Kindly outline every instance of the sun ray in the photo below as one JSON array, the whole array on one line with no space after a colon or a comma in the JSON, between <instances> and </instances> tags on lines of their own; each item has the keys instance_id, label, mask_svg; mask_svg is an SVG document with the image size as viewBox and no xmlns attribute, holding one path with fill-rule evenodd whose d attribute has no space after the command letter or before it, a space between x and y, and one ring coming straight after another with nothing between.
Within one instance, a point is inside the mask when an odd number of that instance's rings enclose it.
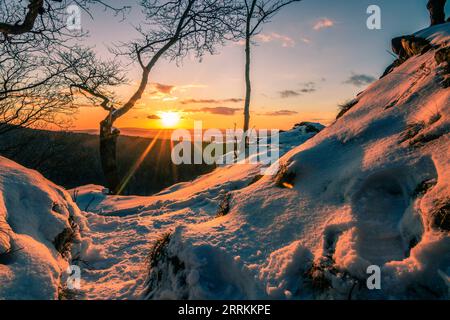
<instances>
[{"instance_id":1,"label":"sun ray","mask_svg":"<svg viewBox=\"0 0 450 320\"><path fill-rule=\"evenodd\" d=\"M137 160L124 179L123 179L117 194L121 194L126 187L129 181L136 171L140 166L146 157L153 148L158 140L158 139L162 132L162 130L160 130L155 136L148 146L142 154Z\"/></svg>"}]
</instances>

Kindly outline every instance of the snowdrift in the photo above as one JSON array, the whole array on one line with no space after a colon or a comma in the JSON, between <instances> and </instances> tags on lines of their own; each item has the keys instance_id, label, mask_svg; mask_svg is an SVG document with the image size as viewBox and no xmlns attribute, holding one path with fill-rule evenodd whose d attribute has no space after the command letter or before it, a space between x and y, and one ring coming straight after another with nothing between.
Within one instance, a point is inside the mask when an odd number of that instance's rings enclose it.
<instances>
[{"instance_id":1,"label":"snowdrift","mask_svg":"<svg viewBox=\"0 0 450 320\"><path fill-rule=\"evenodd\" d=\"M66 272L70 260L87 248L80 237L79 230L85 228L84 219L66 191L50 182L37 172L25 168L0 156L0 299L56 299L64 296Z\"/></svg>"},{"instance_id":2,"label":"snowdrift","mask_svg":"<svg viewBox=\"0 0 450 320\"><path fill-rule=\"evenodd\" d=\"M146 297L154 299L253 299L257 298L288 299L449 299L450 249L449 227L450 189L449 135L450 123L450 91L442 85L442 80L448 73L448 65L437 65L435 54L438 49L448 45L450 27L449 23L418 33L432 41L434 48L422 55L412 57L358 96L356 105L341 118L308 141L285 154L280 161L282 169L276 177L265 176L253 183L232 193L228 212L224 215L201 223L179 226L157 249L147 283ZM181 189L187 192L195 188L207 189L216 182L224 180L224 173L219 169L208 177L164 196L175 196ZM368 266L378 266L381 271L381 290L369 290L366 284ZM238 165L233 170L246 170ZM192 197L192 205L199 200Z\"/></svg>"}]
</instances>

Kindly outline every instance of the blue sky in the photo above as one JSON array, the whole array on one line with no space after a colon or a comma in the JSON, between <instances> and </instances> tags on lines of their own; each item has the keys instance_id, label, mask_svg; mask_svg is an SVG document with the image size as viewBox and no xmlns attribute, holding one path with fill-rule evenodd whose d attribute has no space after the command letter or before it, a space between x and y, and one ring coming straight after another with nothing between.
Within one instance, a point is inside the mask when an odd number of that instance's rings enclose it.
<instances>
[{"instance_id":1,"label":"blue sky","mask_svg":"<svg viewBox=\"0 0 450 320\"><path fill-rule=\"evenodd\" d=\"M252 68L253 86L252 123L258 127L275 127L288 128L296 122L304 120L330 122L337 110L337 104L351 98L364 89L365 85L358 86L349 82L350 77L357 76L363 79L378 78L383 71L394 59L389 53L391 39L396 36L412 33L428 26L429 22L426 0L305 0L289 7L277 15L270 23L265 25L258 39L258 45L253 48ZM218 121L228 128L234 123L241 124L241 104L222 102L219 107L236 109L234 114L228 115L211 113L219 105L180 105L180 101L191 99L211 99L224 100L232 98L242 98L244 94L244 58L242 45L230 42L218 55L205 57L201 63L189 58L180 66L162 60L151 77L151 81L173 86L173 91L154 97L148 96L142 101L142 105L121 121L121 126L153 127L145 118L157 111L190 109L185 125L191 120L204 120L207 127L213 127ZM92 34L88 41L101 55L108 56L108 51L104 48L120 41L128 41L136 35L132 27L141 21L140 9L133 0L124 1L133 7L124 22L100 10L94 12L95 20L91 21L87 16L83 16L82 25ZM367 7L374 4L381 7L382 30L370 30L366 27ZM133 82L139 79L139 68L130 66L129 77ZM132 85L119 91L124 99L131 93ZM316 27L320 21L328 21L328 27L320 28ZM84 122L78 127L92 127L91 122ZM91 116L92 123L98 123L96 116ZM281 110L292 112L276 114ZM450 14L450 2L446 11Z\"/></svg>"}]
</instances>

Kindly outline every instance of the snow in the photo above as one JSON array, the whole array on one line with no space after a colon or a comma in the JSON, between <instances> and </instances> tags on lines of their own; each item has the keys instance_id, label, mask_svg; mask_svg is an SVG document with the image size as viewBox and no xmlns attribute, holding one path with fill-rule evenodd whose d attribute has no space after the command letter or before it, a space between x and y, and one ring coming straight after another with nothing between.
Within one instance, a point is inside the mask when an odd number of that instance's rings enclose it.
<instances>
[{"instance_id":1,"label":"snow","mask_svg":"<svg viewBox=\"0 0 450 320\"><path fill-rule=\"evenodd\" d=\"M261 165L239 163L221 167L192 181L176 184L151 197L107 196L101 186L83 186L67 192L31 171L0 157L0 227L0 249L25 248L15 253L11 262L0 261L0 298L56 298L62 282L60 278L69 263L57 254L52 242L69 224L70 215L81 225L79 239L71 250L82 270L80 297L87 299L415 299L449 299L450 249L448 218L439 216L439 209L448 206L450 195L449 129L450 125L450 91L441 86L442 67L435 64L435 48L425 54L411 58L361 93L355 106L328 128L315 124L308 124L322 130L316 135L304 125L280 134L280 164L294 177L290 188L280 188L277 176L261 176ZM436 47L449 40L449 23L416 33L431 40ZM368 267L374 265L381 269L381 290L369 290L366 285ZM159 257L149 267L148 261L153 243L165 238ZM228 198L230 211L224 215L218 215L219 208ZM79 209L73 204L69 194L75 199Z\"/></svg>"},{"instance_id":2,"label":"snow","mask_svg":"<svg viewBox=\"0 0 450 320\"><path fill-rule=\"evenodd\" d=\"M0 299L53 299L57 298L68 262L57 251L54 244L55 239L67 228L71 228L69 217L75 221L81 228L87 228L78 208L71 199L66 191L50 182L34 171L26 169L7 159L0 157ZM72 253L76 255L84 241L80 237L72 248Z\"/></svg>"},{"instance_id":3,"label":"snow","mask_svg":"<svg viewBox=\"0 0 450 320\"><path fill-rule=\"evenodd\" d=\"M446 22L448 23L433 26L422 30L415 33L415 36L425 38L431 41L432 44L441 44L446 43L447 45L450 38L450 26L449 28L450 23Z\"/></svg>"},{"instance_id":4,"label":"snow","mask_svg":"<svg viewBox=\"0 0 450 320\"><path fill-rule=\"evenodd\" d=\"M163 233L175 230L178 226L208 222L215 218L220 204L227 195L247 187L255 178L260 176L261 164L241 163L237 165L220 166L211 173L201 176L193 181L176 184L151 197L127 196L105 196L103 187L92 185L80 187L69 191L74 197L81 210L90 211L85 213L91 229L83 235L93 240L93 244L104 249L102 259L87 259L83 267L82 287L84 296L88 299L102 299L106 297L114 299L140 299L145 289L147 255L152 245ZM316 132L307 132L304 125L289 131L280 133L280 145L279 152L283 154L316 134ZM158 292L158 298L174 298L169 291ZM193 284L197 277L197 271L188 276ZM319 130L324 128L318 124L311 124ZM232 196L231 203L240 201Z\"/></svg>"},{"instance_id":5,"label":"snow","mask_svg":"<svg viewBox=\"0 0 450 320\"><path fill-rule=\"evenodd\" d=\"M282 189L277 186L273 177L264 177L252 185L234 192L230 213L226 216L178 228L174 234L168 247L169 255L184 262L184 270L171 275L166 263L155 270L164 272L164 279L153 287L149 297L158 298L161 292L174 298L209 299L223 298L330 299L369 299L448 298L448 281L441 276L450 274L450 240L447 230L440 229L431 222L438 202L449 202L449 118L450 92L440 85L440 67L436 65L433 50L423 55L411 58L387 76L372 85L358 97L359 103L335 123L310 140L288 152L281 159L296 176L294 188ZM366 286L367 268L372 265L380 266L382 290L370 291ZM448 40L448 24L421 32L437 44ZM319 290L314 287L314 278L321 273L332 286ZM424 181L436 181L435 186L418 195L414 192ZM423 122L423 128L414 136L406 135L407 126ZM180 288L174 278L189 278L191 274L196 274L195 280ZM229 269L242 280L230 277ZM436 122L436 114L441 114Z\"/></svg>"}]
</instances>

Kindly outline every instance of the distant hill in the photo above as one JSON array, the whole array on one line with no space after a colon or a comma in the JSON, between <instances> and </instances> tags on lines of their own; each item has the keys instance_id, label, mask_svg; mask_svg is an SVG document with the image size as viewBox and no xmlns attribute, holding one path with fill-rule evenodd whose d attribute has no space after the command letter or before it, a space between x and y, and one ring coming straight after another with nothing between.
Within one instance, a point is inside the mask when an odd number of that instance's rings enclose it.
<instances>
[{"instance_id":1,"label":"distant hill","mask_svg":"<svg viewBox=\"0 0 450 320\"><path fill-rule=\"evenodd\" d=\"M140 137L149 138L154 138L160 132L161 132L160 137L161 139L165 139L166 140L171 138L171 135L173 131L173 129L152 129L132 128L120 128L121 134L121 135L126 136ZM99 134L99 130L98 128L96 129L92 129L76 130L72 132L79 133L85 133L93 135L97 135Z\"/></svg>"},{"instance_id":2,"label":"distant hill","mask_svg":"<svg viewBox=\"0 0 450 320\"><path fill-rule=\"evenodd\" d=\"M83 133L46 131L20 128L2 136L0 140L0 154L24 166L41 172L44 176L57 184L69 189L88 184L105 185L105 181L102 173L98 148L98 135ZM142 164L131 179L124 192L127 195L150 195L178 182L189 181L202 174L212 171L215 167L204 165L184 165L176 166L172 164L170 153L170 135L164 133L144 160ZM150 143L152 138L123 136L119 136L118 145L119 173L124 176Z\"/></svg>"}]
</instances>

